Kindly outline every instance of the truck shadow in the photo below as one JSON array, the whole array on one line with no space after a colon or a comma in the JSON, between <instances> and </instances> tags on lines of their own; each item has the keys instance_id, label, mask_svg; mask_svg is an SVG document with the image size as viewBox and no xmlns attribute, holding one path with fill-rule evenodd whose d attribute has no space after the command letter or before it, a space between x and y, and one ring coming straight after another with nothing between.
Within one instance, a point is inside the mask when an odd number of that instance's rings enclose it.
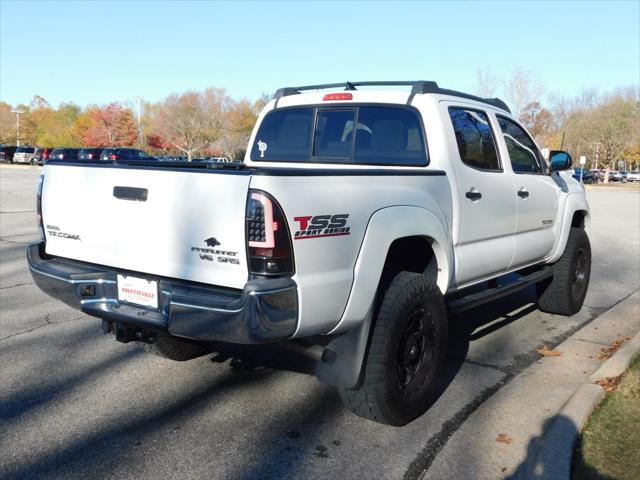
<instances>
[{"instance_id":1,"label":"truck shadow","mask_svg":"<svg viewBox=\"0 0 640 480\"><path fill-rule=\"evenodd\" d=\"M455 379L467 357L471 343L495 332L515 322L536 310L535 299L535 290L532 288L523 290L513 295L468 311L461 315L450 314L447 361L434 396L428 407L436 403ZM230 360L229 364L232 370L245 373L258 372L265 370L277 370L293 372L314 376L315 372L315 361L276 344L256 346L222 345L217 346L216 353L210 360L215 363L222 363Z\"/></svg>"},{"instance_id":2,"label":"truck shadow","mask_svg":"<svg viewBox=\"0 0 640 480\"><path fill-rule=\"evenodd\" d=\"M16 479L31 478L45 474L50 477L80 476L84 478L98 478L98 472L114 472L120 469L126 469L131 467L123 463L119 455L112 455L113 451L132 449L133 444L140 445L143 441L136 439L144 439L159 431L167 431L176 424L196 415L203 407L214 408L220 399L242 386L257 385L271 377L271 372L250 376L230 372L211 383L186 391L168 405L151 413L134 412L115 422L111 422L111 426L86 435L79 435L73 440L60 448L41 453L31 460L20 459L12 465L5 465L3 472L3 479Z\"/></svg>"},{"instance_id":3,"label":"truck shadow","mask_svg":"<svg viewBox=\"0 0 640 480\"><path fill-rule=\"evenodd\" d=\"M91 377L99 375L108 370L116 369L142 353L142 349L129 349L88 365L74 373L66 374L61 378L52 376L42 383L37 385L27 385L18 391L0 400L0 419L7 427L14 424L34 409L42 408L45 404L51 404L64 398L65 394L84 384Z\"/></svg>"}]
</instances>

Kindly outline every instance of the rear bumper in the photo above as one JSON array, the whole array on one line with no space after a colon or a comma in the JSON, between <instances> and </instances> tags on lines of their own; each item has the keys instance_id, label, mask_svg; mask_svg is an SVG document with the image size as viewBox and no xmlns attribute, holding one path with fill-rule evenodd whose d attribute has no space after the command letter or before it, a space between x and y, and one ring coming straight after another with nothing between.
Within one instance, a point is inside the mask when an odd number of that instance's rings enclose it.
<instances>
[{"instance_id":1,"label":"rear bumper","mask_svg":"<svg viewBox=\"0 0 640 480\"><path fill-rule=\"evenodd\" d=\"M152 309L119 302L117 291L117 270L59 258L44 258L44 244L36 243L27 247L27 258L30 270L36 284L46 293L90 315L115 322L161 332L198 341L252 344L273 342L289 338L296 329L298 313L297 285L290 278L249 280L242 291L219 288L175 280L157 278L159 290L159 309ZM151 277L144 274L135 274L142 277Z\"/></svg>"}]
</instances>

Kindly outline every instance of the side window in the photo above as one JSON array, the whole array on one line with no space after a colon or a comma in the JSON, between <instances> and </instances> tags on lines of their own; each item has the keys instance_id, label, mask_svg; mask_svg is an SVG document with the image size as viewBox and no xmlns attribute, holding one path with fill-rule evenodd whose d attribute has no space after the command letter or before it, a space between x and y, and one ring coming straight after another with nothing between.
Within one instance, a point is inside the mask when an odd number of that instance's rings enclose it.
<instances>
[{"instance_id":1,"label":"side window","mask_svg":"<svg viewBox=\"0 0 640 480\"><path fill-rule=\"evenodd\" d=\"M522 127L511 120L497 115L498 122L503 134L514 173L542 173L542 168L541 155L534 143Z\"/></svg>"},{"instance_id":2,"label":"side window","mask_svg":"<svg viewBox=\"0 0 640 480\"><path fill-rule=\"evenodd\" d=\"M449 113L453 127L461 160L464 164L477 169L488 171L502 171L498 157L494 137L486 113L481 111L465 109L460 107L449 107Z\"/></svg>"}]
</instances>

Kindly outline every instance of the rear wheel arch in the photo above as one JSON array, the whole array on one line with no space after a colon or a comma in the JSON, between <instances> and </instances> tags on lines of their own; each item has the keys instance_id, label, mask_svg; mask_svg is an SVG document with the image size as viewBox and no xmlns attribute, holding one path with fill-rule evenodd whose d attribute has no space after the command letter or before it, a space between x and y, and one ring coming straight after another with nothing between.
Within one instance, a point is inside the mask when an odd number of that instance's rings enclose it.
<instances>
[{"instance_id":1,"label":"rear wheel arch","mask_svg":"<svg viewBox=\"0 0 640 480\"><path fill-rule=\"evenodd\" d=\"M385 287L385 282L389 277L394 278L399 272L404 271L422 274L434 280L442 290L439 279L442 270L439 266L443 260L439 261L437 252L441 255L439 246L433 238L426 236L408 236L395 239L389 246L380 279L380 286Z\"/></svg>"}]
</instances>

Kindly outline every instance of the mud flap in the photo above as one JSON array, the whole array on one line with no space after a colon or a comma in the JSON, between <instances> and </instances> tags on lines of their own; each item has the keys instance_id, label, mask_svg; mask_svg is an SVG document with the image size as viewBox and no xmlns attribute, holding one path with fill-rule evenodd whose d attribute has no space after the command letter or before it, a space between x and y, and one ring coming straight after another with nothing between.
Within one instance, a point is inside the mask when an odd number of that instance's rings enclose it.
<instances>
[{"instance_id":1,"label":"mud flap","mask_svg":"<svg viewBox=\"0 0 640 480\"><path fill-rule=\"evenodd\" d=\"M335 354L333 361L329 363L321 362L317 362L316 367L316 376L321 382L332 385L347 388L354 388L358 383L361 376L363 364L367 349L370 330L374 311L373 304L365 317L358 327L340 335L335 336L331 340L325 347Z\"/></svg>"}]
</instances>

